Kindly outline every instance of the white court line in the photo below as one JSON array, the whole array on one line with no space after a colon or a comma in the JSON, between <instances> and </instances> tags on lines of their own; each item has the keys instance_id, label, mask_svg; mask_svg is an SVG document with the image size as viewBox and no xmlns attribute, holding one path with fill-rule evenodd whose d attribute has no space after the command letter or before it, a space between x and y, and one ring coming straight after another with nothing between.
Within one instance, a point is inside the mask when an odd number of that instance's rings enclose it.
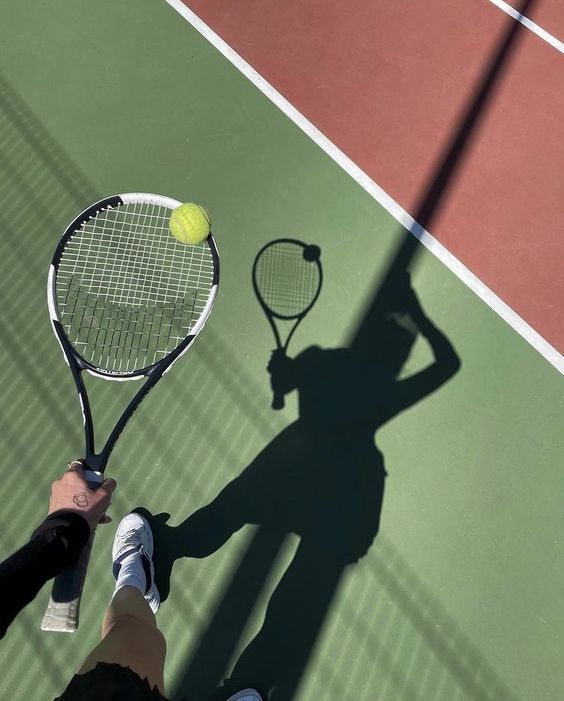
<instances>
[{"instance_id":1,"label":"white court line","mask_svg":"<svg viewBox=\"0 0 564 701\"><path fill-rule=\"evenodd\" d=\"M564 375L564 357L436 239L420 225L395 201L347 156L323 134L205 23L179 0L165 0L234 65L266 96L341 167L393 217L412 234L450 270L560 372Z\"/></svg>"},{"instance_id":2,"label":"white court line","mask_svg":"<svg viewBox=\"0 0 564 701\"><path fill-rule=\"evenodd\" d=\"M564 53L564 42L559 40L541 27L523 15L517 10L503 0L488 0L493 4L506 13L521 23L526 27L561 53Z\"/></svg>"}]
</instances>

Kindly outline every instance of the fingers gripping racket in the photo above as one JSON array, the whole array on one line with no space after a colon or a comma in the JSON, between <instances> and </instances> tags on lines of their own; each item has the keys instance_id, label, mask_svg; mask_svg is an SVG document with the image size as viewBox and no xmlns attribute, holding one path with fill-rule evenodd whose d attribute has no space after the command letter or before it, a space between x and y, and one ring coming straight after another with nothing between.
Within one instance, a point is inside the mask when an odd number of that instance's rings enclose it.
<instances>
[{"instance_id":1,"label":"fingers gripping racket","mask_svg":"<svg viewBox=\"0 0 564 701\"><path fill-rule=\"evenodd\" d=\"M52 325L76 384L83 415L85 434L85 474L92 489L100 485L112 449L130 417L150 390L189 347L206 322L216 298L219 281L219 256L212 234L200 245L185 245L171 235L168 227L171 211L182 203L167 197L141 193L129 193L106 198L86 209L67 227L53 256L48 279L48 304ZM146 379L116 423L101 452L95 453L93 421L82 373L84 369L96 377L112 380ZM65 569L55 580L50 600L42 622L42 630L69 632L77 630L80 600L93 538L93 534L76 564Z\"/></svg>"},{"instance_id":2,"label":"fingers gripping racket","mask_svg":"<svg viewBox=\"0 0 564 701\"><path fill-rule=\"evenodd\" d=\"M320 248L314 245L307 245L295 239L279 239L271 242L260 250L254 262L252 276L255 293L273 331L277 349L285 354L291 339L301 321L312 307L319 296L322 282L322 269L320 261ZM284 407L284 394L275 391L272 404L272 409L280 409ZM276 320L291 323L284 343L283 344Z\"/></svg>"}]
</instances>

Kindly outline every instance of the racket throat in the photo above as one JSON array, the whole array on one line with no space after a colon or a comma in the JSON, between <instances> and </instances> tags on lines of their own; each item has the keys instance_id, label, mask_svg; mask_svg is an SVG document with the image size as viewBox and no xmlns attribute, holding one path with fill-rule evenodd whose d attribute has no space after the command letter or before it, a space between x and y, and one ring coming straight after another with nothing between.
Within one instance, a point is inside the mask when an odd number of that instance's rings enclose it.
<instances>
[{"instance_id":1,"label":"racket throat","mask_svg":"<svg viewBox=\"0 0 564 701\"><path fill-rule=\"evenodd\" d=\"M107 463L107 458L102 454L97 454L91 451L85 450L85 462L88 469L84 473L90 472L94 476L86 475L89 483L94 481L98 486L103 480L102 476Z\"/></svg>"}]
</instances>

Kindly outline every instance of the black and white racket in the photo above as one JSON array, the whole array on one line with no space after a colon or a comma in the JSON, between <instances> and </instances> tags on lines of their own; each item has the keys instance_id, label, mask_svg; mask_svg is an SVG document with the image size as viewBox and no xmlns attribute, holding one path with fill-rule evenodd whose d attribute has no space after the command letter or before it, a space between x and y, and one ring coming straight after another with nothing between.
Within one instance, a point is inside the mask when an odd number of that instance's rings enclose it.
<instances>
[{"instance_id":1,"label":"black and white racket","mask_svg":"<svg viewBox=\"0 0 564 701\"><path fill-rule=\"evenodd\" d=\"M176 240L169 231L170 214L182 203L170 198L146 193L128 193L105 198L86 209L67 227L54 253L48 277L48 305L53 329L75 381L83 414L85 433L85 474L92 489L100 485L112 449L130 417L150 390L190 346L203 327L213 307L219 285L219 259L216 244L211 234L200 245L186 245ZM112 380L146 379L120 417L101 451L95 452L93 420L82 374L84 370L96 377ZM92 543L93 535L82 552L78 562L57 576L42 624L42 630L72 632L78 628L79 605Z\"/></svg>"},{"instance_id":2,"label":"black and white racket","mask_svg":"<svg viewBox=\"0 0 564 701\"><path fill-rule=\"evenodd\" d=\"M257 255L254 262L252 274L253 285L256 295L273 331L277 349L285 354L291 339L299 324L314 304L320 293L322 281L322 269L320 261L320 250L318 246L305 244L295 239L277 239L264 246ZM291 322L284 344L275 320ZM284 397L282 393L275 392L272 404L272 409L280 409L284 407Z\"/></svg>"}]
</instances>

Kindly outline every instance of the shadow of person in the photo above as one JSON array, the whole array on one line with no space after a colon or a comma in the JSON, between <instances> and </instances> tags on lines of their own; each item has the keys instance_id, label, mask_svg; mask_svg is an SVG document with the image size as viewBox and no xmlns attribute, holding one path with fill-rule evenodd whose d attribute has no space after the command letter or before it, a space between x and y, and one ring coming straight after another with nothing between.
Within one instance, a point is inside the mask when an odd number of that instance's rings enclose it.
<instances>
[{"instance_id":1,"label":"shadow of person","mask_svg":"<svg viewBox=\"0 0 564 701\"><path fill-rule=\"evenodd\" d=\"M405 273L389 291L386 306L370 334L373 342L346 348L324 349L313 345L292 359L277 350L268 364L273 390L285 394L297 389L299 398L299 418L275 437L239 476L227 485L212 502L197 511L176 528L167 530L162 520L156 530L157 544L166 541L167 573L177 557L203 558L217 550L245 524L258 524L270 540L271 549L278 550L285 535L292 533L299 537L299 546L269 601L262 627L238 659L224 687L225 693L251 685L276 699L291 699L304 671L345 569L359 561L368 551L378 531L386 476L384 459L375 442L375 433L388 421L433 392L455 374L461 363L446 336L426 317ZM426 339L435 359L426 369L404 378L399 376L418 333ZM183 681L183 692L191 692L194 698L210 698L211 692L204 680L213 678L196 670ZM156 583L168 592L167 574ZM213 633L221 638L221 620ZM214 649L213 644L206 647L208 658Z\"/></svg>"}]
</instances>

